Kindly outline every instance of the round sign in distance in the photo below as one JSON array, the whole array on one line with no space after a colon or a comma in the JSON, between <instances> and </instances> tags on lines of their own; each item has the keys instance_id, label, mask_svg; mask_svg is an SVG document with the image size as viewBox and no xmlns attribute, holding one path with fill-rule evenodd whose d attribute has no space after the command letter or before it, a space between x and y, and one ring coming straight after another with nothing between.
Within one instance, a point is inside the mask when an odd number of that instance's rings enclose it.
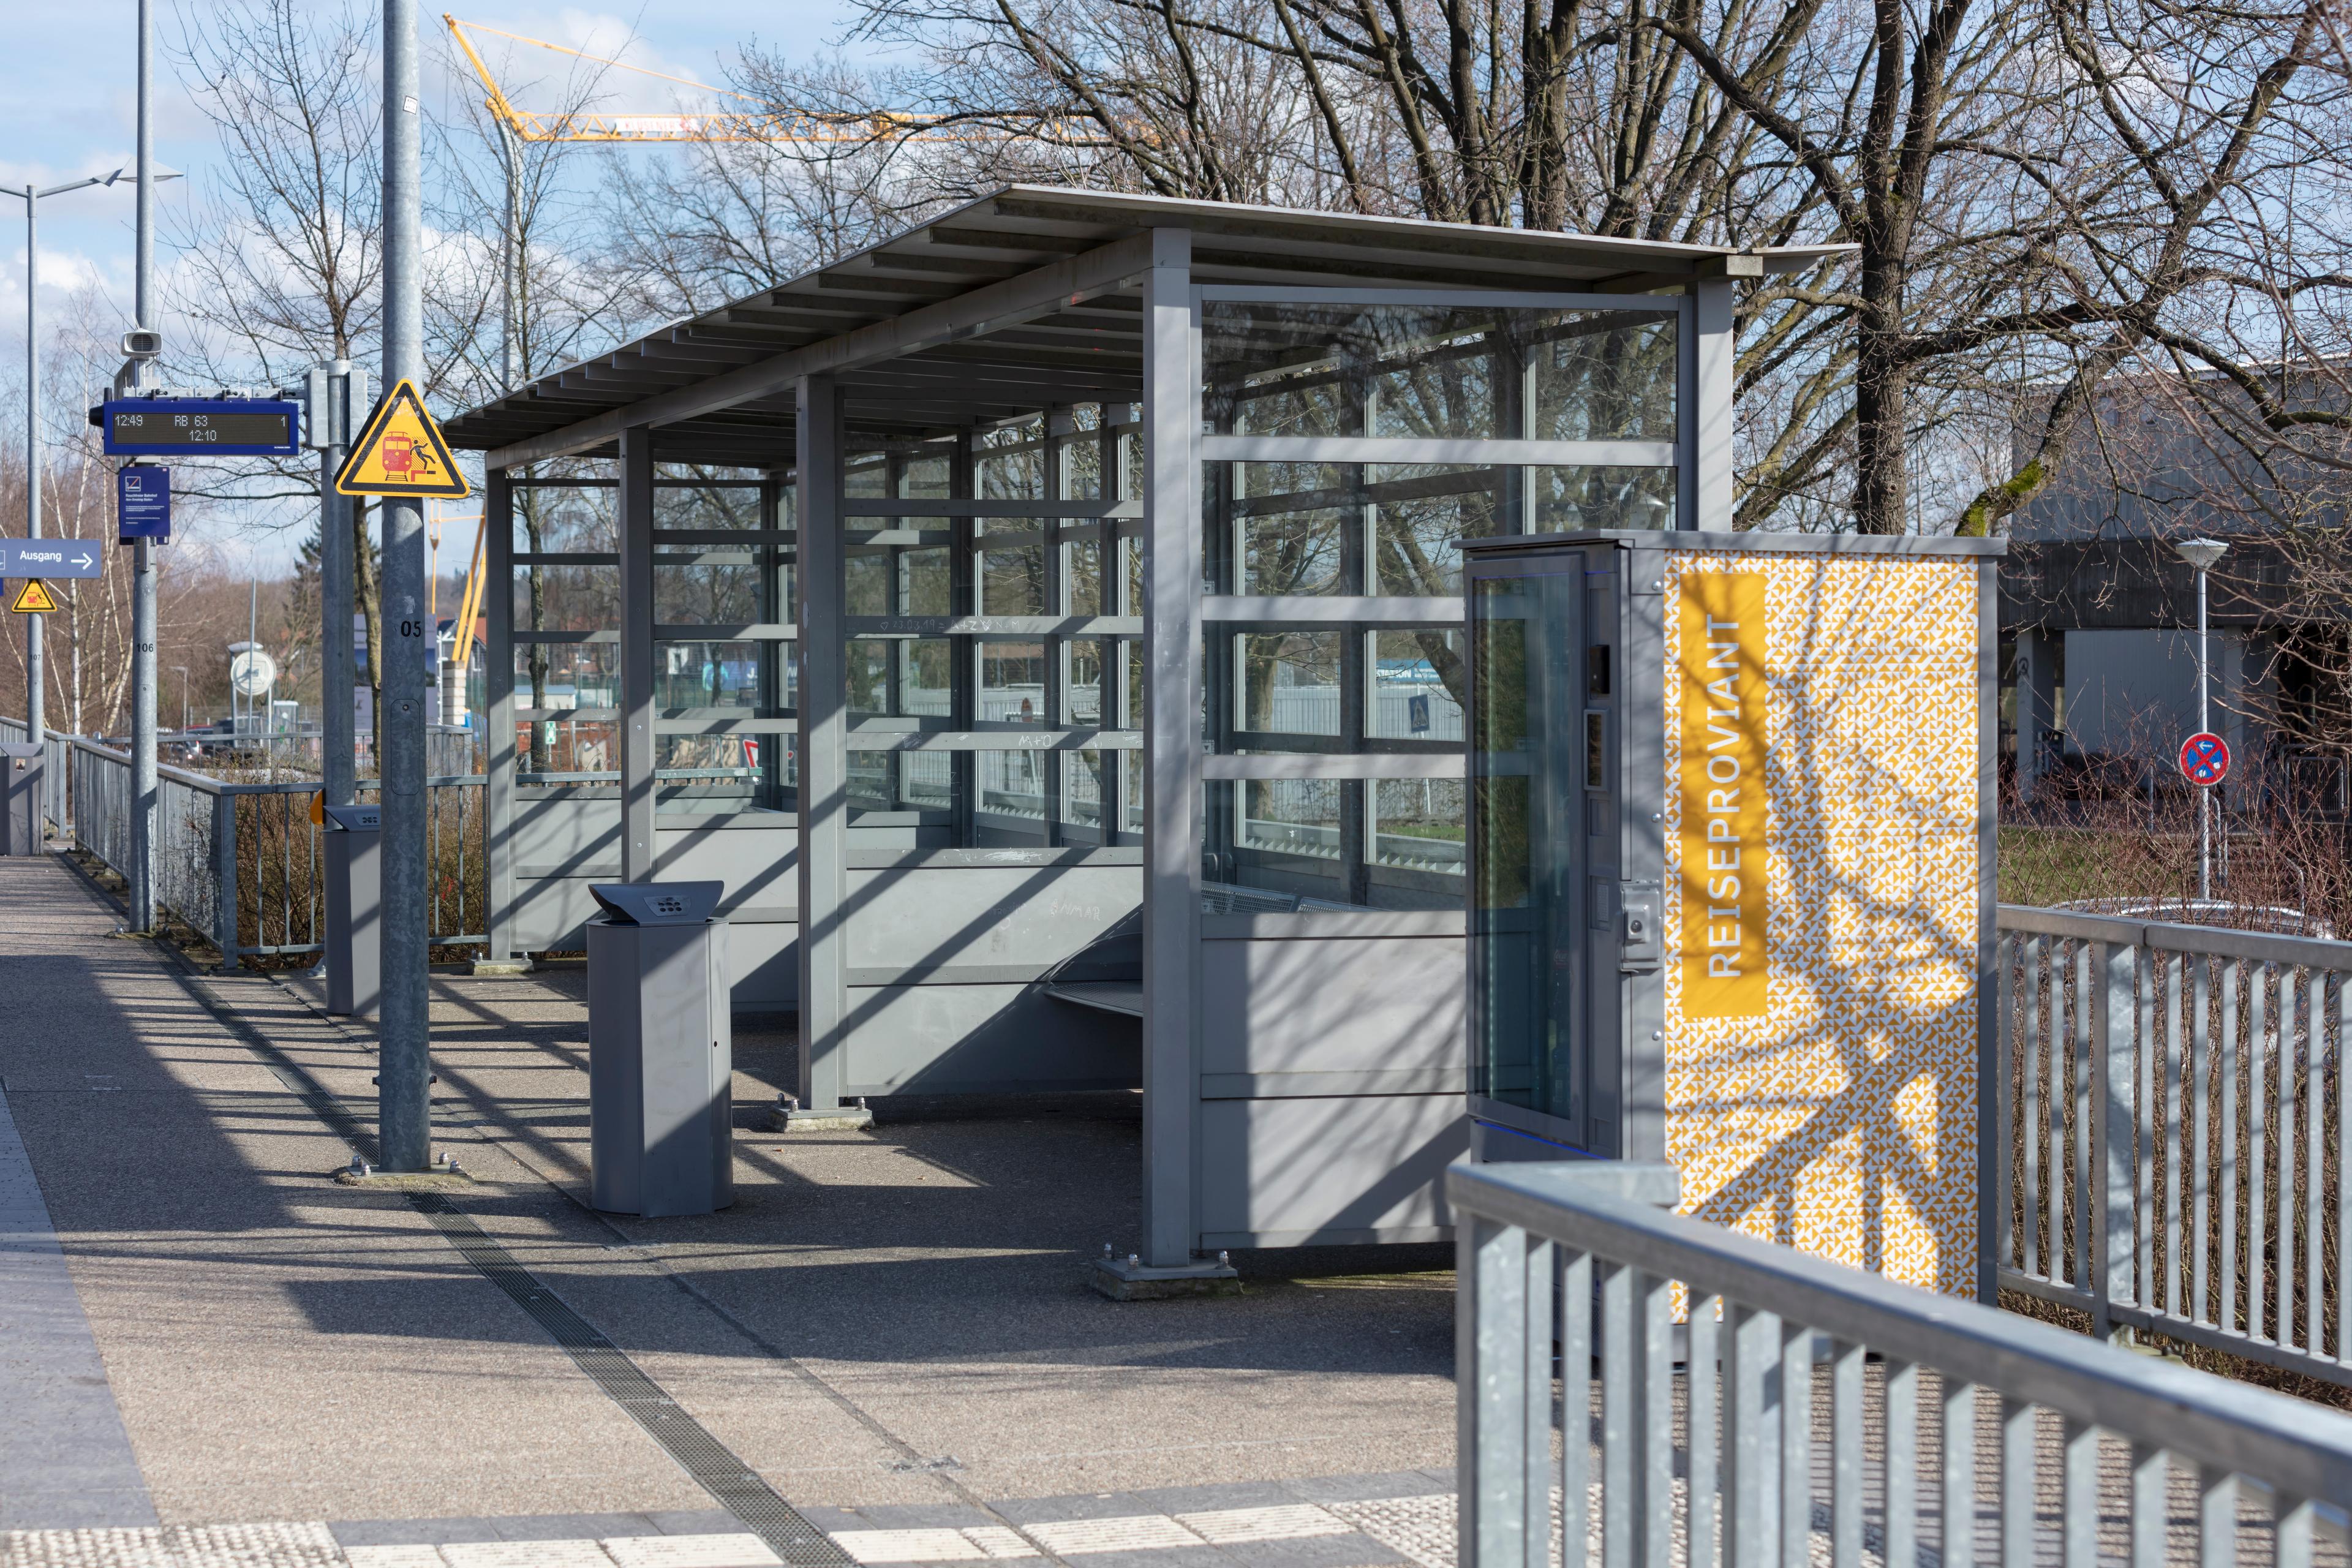
<instances>
[{"instance_id":1,"label":"round sign in distance","mask_svg":"<svg viewBox=\"0 0 2352 1568\"><path fill-rule=\"evenodd\" d=\"M273 688L278 673L275 659L267 651L256 648L238 653L231 660L230 681L239 695L249 698L260 696Z\"/></svg>"},{"instance_id":2,"label":"round sign in distance","mask_svg":"<svg viewBox=\"0 0 2352 1568\"><path fill-rule=\"evenodd\" d=\"M2231 757L2226 742L2220 736L2209 731L2199 731L2184 741L2179 759L2179 771L2191 784L2200 787L2210 787L2221 784L2230 771Z\"/></svg>"}]
</instances>

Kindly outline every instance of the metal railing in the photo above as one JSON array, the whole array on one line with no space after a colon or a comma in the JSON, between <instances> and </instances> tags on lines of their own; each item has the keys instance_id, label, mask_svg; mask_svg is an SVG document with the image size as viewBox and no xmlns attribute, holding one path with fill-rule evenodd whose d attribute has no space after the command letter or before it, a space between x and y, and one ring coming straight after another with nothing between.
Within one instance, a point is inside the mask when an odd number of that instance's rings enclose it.
<instances>
[{"instance_id":1,"label":"metal railing","mask_svg":"<svg viewBox=\"0 0 2352 1568\"><path fill-rule=\"evenodd\" d=\"M155 887L157 904L213 941L231 971L249 958L299 956L324 950L323 845L308 812L318 781L233 783L168 766L158 769ZM427 778L428 941L436 945L480 944L487 921L482 849L484 776L474 774ZM121 875L130 863L130 759L126 753L82 739L65 741L69 755L69 812L75 843ZM362 780L362 797L375 794L375 781Z\"/></svg>"},{"instance_id":2,"label":"metal railing","mask_svg":"<svg viewBox=\"0 0 2352 1568\"><path fill-rule=\"evenodd\" d=\"M2194 1536L2190 1558L2209 1566L2248 1559L2290 1568L2345 1560L2352 1486L2352 1416L1964 1300L1937 1295L1668 1211L1676 1178L1669 1167L1581 1163L1451 1167L1445 1184L1457 1226L1458 1553L1462 1568L1530 1568L1593 1562L1609 1567L1862 1568L1865 1552L1889 1568L2052 1562L2090 1568L2103 1556L2149 1565L2180 1558L2176 1536Z\"/></svg>"},{"instance_id":3,"label":"metal railing","mask_svg":"<svg viewBox=\"0 0 2352 1568\"><path fill-rule=\"evenodd\" d=\"M62 831L69 823L68 738L50 731L44 731L44 811L49 822ZM22 743L27 731L24 721L0 718L0 742Z\"/></svg>"},{"instance_id":4,"label":"metal railing","mask_svg":"<svg viewBox=\"0 0 2352 1568\"><path fill-rule=\"evenodd\" d=\"M2086 1312L2096 1333L2139 1329L2320 1378L2352 1385L2352 1300L2339 1271L2352 1253L2352 943L2004 906L1999 912L1998 1141L1990 1162L2000 1284Z\"/></svg>"}]
</instances>

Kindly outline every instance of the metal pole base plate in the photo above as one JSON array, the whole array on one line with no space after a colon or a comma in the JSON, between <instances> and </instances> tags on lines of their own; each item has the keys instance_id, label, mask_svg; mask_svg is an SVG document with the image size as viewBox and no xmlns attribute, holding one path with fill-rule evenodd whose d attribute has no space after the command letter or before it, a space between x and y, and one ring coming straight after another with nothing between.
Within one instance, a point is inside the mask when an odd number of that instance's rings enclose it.
<instances>
[{"instance_id":1,"label":"metal pole base plate","mask_svg":"<svg viewBox=\"0 0 2352 1568\"><path fill-rule=\"evenodd\" d=\"M786 1133L807 1133L859 1131L872 1128L875 1119L871 1110L862 1105L845 1105L830 1110L780 1106L772 1107L768 1114L772 1131Z\"/></svg>"},{"instance_id":2,"label":"metal pole base plate","mask_svg":"<svg viewBox=\"0 0 2352 1568\"><path fill-rule=\"evenodd\" d=\"M1087 1271L1088 1284L1097 1292L1114 1300L1161 1300L1191 1296L1223 1296L1242 1294L1242 1285L1236 1270L1228 1264L1204 1260L1181 1266L1160 1268L1124 1258L1096 1258L1090 1260Z\"/></svg>"}]
</instances>

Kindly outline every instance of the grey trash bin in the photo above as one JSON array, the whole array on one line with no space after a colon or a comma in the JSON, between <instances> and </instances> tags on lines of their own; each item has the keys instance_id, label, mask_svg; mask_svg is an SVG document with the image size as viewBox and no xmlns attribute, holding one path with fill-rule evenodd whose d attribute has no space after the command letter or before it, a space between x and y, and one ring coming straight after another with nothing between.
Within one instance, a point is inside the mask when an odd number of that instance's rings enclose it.
<instances>
[{"instance_id":1,"label":"grey trash bin","mask_svg":"<svg viewBox=\"0 0 2352 1568\"><path fill-rule=\"evenodd\" d=\"M5 803L5 816L0 816L0 854L20 856L41 853L44 847L43 814L44 747L37 742L0 743L0 803Z\"/></svg>"},{"instance_id":2,"label":"grey trash bin","mask_svg":"<svg viewBox=\"0 0 2352 1568\"><path fill-rule=\"evenodd\" d=\"M590 889L605 913L587 923L590 1058L592 1201L596 1209L651 1217L709 1213L732 1204L731 1037L724 921L712 916L724 884L706 882L593 885Z\"/></svg>"},{"instance_id":3,"label":"grey trash bin","mask_svg":"<svg viewBox=\"0 0 2352 1568\"><path fill-rule=\"evenodd\" d=\"M327 916L324 955L329 1015L372 1016L378 1015L381 998L382 931L381 916L381 807L376 805L323 806Z\"/></svg>"}]
</instances>

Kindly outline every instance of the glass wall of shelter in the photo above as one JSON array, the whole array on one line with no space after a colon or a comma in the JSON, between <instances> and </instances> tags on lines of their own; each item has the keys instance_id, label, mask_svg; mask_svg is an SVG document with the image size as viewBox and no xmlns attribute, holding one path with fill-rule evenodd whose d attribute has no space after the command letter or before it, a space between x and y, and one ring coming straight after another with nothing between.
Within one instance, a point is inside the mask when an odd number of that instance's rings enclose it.
<instances>
[{"instance_id":1,"label":"glass wall of shelter","mask_svg":"<svg viewBox=\"0 0 2352 1568\"><path fill-rule=\"evenodd\" d=\"M1463 539L1579 530L1728 526L1730 287L1720 253L1657 246L1619 263L1602 243L1525 236L1406 266L1458 230L1350 219L1360 255L1298 241L1281 266L1235 255L1289 231L1190 228L1235 210L1118 198L1134 221L1092 231L1038 196L997 205L990 232L932 228L580 368L451 422L453 438L489 452L494 575L511 586L491 607L492 954L578 948L591 879L722 879L739 1005L798 1012L802 1109L896 1095L1140 1089L1145 1107L1143 1258L1171 1265L1214 1248L1443 1237L1437 1175L1464 1145L1465 806ZM1032 269L970 287L993 245ZM886 321L854 291L903 287ZM1557 255L1561 288L1529 289Z\"/></svg>"}]
</instances>

